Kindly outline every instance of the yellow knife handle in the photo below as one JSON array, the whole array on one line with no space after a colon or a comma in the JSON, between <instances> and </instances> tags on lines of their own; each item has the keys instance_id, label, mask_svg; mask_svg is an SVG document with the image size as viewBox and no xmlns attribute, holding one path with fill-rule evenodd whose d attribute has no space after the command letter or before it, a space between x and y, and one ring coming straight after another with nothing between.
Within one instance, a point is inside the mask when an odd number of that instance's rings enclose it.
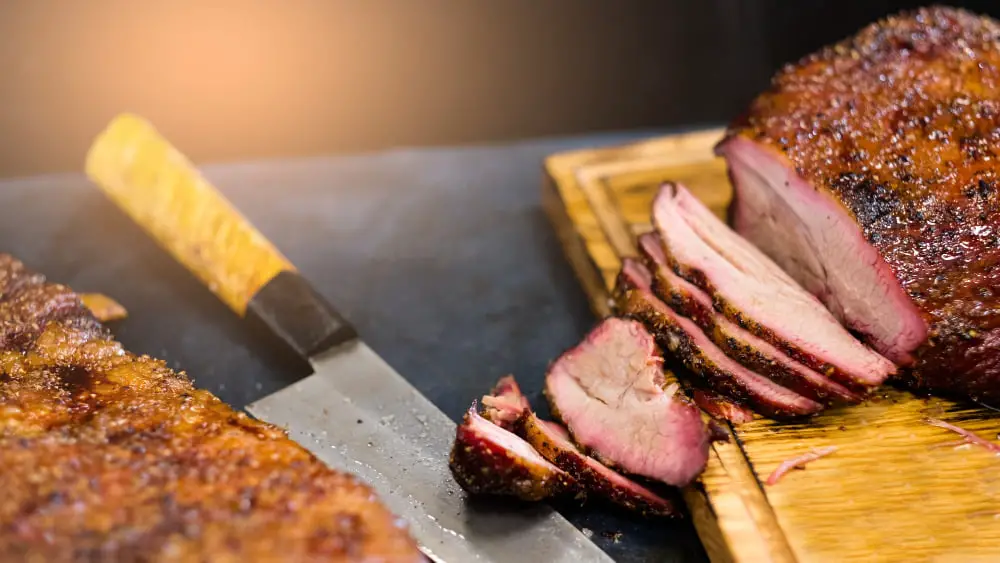
<instances>
[{"instance_id":1,"label":"yellow knife handle","mask_svg":"<svg viewBox=\"0 0 1000 563\"><path fill-rule=\"evenodd\" d=\"M305 358L311 358L355 339L357 335L353 327L299 274L291 263L197 171L191 162L165 139L146 121L134 115L126 114L116 117L96 139L87 155L86 174L125 212L234 311L242 316L250 315L260 320Z\"/></svg>"},{"instance_id":2,"label":"yellow knife handle","mask_svg":"<svg viewBox=\"0 0 1000 563\"><path fill-rule=\"evenodd\" d=\"M146 120L131 114L124 114L115 118L97 138L87 154L86 173L110 198L164 248L204 282L206 286L239 315L244 315L249 301L259 290L282 271L295 271L294 266L229 203L198 171L191 162L156 131Z\"/></svg>"}]
</instances>

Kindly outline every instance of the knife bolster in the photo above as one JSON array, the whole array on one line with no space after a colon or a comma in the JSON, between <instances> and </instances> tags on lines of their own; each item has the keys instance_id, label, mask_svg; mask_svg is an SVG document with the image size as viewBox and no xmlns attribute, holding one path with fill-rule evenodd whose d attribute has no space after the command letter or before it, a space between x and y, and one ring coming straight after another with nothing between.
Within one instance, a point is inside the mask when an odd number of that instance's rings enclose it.
<instances>
[{"instance_id":1,"label":"knife bolster","mask_svg":"<svg viewBox=\"0 0 1000 563\"><path fill-rule=\"evenodd\" d=\"M339 346L357 338L357 334L352 325L341 316L339 312L318 293L312 287L300 274L294 271L282 271L263 286L249 301L246 311L248 316L262 322L291 346L299 354L306 360L334 347Z\"/></svg>"}]
</instances>

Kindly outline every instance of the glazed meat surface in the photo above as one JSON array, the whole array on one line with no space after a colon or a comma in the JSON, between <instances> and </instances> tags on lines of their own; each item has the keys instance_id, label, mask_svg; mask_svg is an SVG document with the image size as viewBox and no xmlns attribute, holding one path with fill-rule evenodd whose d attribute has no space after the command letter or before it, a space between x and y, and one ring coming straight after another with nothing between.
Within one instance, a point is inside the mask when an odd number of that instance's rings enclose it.
<instances>
[{"instance_id":1,"label":"glazed meat surface","mask_svg":"<svg viewBox=\"0 0 1000 563\"><path fill-rule=\"evenodd\" d=\"M85 309L77 295L64 286L48 283L9 255L0 255L0 506L0 561L360 561L421 561L421 556L404 525L382 506L369 488L351 476L331 469L286 437L284 431L235 411L208 392L194 388L187 377L168 368L162 361L127 353Z\"/></svg>"},{"instance_id":2,"label":"glazed meat surface","mask_svg":"<svg viewBox=\"0 0 1000 563\"><path fill-rule=\"evenodd\" d=\"M756 99L716 150L727 159L736 192L730 215L735 229L762 249L880 351L900 364L913 366L914 382L926 388L956 392L992 402L1000 399L1000 168L1000 23L957 9L934 7L887 18L782 70L773 80L771 89Z\"/></svg>"}]
</instances>

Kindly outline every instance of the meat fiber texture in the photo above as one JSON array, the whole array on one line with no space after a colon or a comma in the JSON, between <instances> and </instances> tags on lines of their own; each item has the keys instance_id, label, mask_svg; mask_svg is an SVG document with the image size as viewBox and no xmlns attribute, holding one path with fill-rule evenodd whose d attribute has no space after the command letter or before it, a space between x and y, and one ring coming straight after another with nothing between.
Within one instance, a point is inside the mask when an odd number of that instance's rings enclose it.
<instances>
[{"instance_id":1,"label":"meat fiber texture","mask_svg":"<svg viewBox=\"0 0 1000 563\"><path fill-rule=\"evenodd\" d=\"M625 257L618 281L618 310L623 314L642 322L664 348L698 379L695 386L706 386L740 404L750 405L759 413L776 419L816 414L824 407L821 403L807 398L747 368L728 356L691 320L679 314L654 295L650 287L652 275L639 261Z\"/></svg>"},{"instance_id":2,"label":"meat fiber texture","mask_svg":"<svg viewBox=\"0 0 1000 563\"><path fill-rule=\"evenodd\" d=\"M731 221L735 230L759 247L876 349L908 370L909 380L919 387L991 402L1000 400L1000 172L996 158L1000 139L1000 23L956 8L934 7L901 14L878 21L853 36L784 68L731 128L716 152L725 158L734 187Z\"/></svg>"},{"instance_id":3,"label":"meat fiber texture","mask_svg":"<svg viewBox=\"0 0 1000 563\"><path fill-rule=\"evenodd\" d=\"M668 304L672 309L694 321L724 353L749 369L809 399L828 403L836 401L859 402L861 397L829 378L797 362L768 342L743 329L714 309L713 301L704 291L674 273L669 267L660 237L653 232L640 235L638 243L641 253L653 277L654 293Z\"/></svg>"},{"instance_id":4,"label":"meat fiber texture","mask_svg":"<svg viewBox=\"0 0 1000 563\"><path fill-rule=\"evenodd\" d=\"M892 363L863 344L845 329L820 301L806 291L763 253L733 231L681 185L668 183L663 186L653 202L653 222L662 240L665 259L674 272L709 295L716 309L741 328L766 341L795 360L847 386L864 391L880 386L897 369Z\"/></svg>"},{"instance_id":5,"label":"meat fiber texture","mask_svg":"<svg viewBox=\"0 0 1000 563\"><path fill-rule=\"evenodd\" d=\"M567 351L551 365L546 377L545 393L553 410L572 434L574 441L601 461L622 471L676 486L686 486L703 471L708 457L709 433L698 409L673 385L665 389L661 358L653 336L636 320L611 317L598 324L579 345Z\"/></svg>"},{"instance_id":6,"label":"meat fiber texture","mask_svg":"<svg viewBox=\"0 0 1000 563\"><path fill-rule=\"evenodd\" d=\"M330 469L275 427L235 411L158 360L128 353L106 332L69 288L49 283L9 255L0 255L0 561L246 561L269 560L351 561L364 560L419 561L423 558L403 525L379 501L371 489L349 474Z\"/></svg>"},{"instance_id":7,"label":"meat fiber texture","mask_svg":"<svg viewBox=\"0 0 1000 563\"><path fill-rule=\"evenodd\" d=\"M509 431L513 431L516 422L525 410L530 410L530 404L512 375L507 375L500 379L488 395L482 396L483 411L482 416L491 422Z\"/></svg>"}]
</instances>

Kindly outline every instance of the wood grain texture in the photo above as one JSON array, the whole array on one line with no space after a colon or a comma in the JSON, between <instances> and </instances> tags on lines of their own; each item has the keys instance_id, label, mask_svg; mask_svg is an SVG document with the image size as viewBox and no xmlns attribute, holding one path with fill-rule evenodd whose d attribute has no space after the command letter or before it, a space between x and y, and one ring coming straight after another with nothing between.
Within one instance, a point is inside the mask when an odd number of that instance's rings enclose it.
<instances>
[{"instance_id":1,"label":"wood grain texture","mask_svg":"<svg viewBox=\"0 0 1000 563\"><path fill-rule=\"evenodd\" d=\"M134 115L124 114L115 118L97 138L87 154L86 173L115 203L150 234L158 243L196 275L223 301L238 314L243 315L247 304L256 292L281 271L294 270L292 264L204 179L191 162L156 131L150 123Z\"/></svg>"},{"instance_id":2,"label":"wood grain texture","mask_svg":"<svg viewBox=\"0 0 1000 563\"><path fill-rule=\"evenodd\" d=\"M861 405L832 409L805 423L778 423L760 418L730 431L739 441L714 446L705 474L683 493L703 542L712 561L741 563L774 562L906 561L959 562L1000 561L1000 457L974 445L954 445L959 436L926 423L928 417L940 418L994 441L1000 431L1000 414L974 404L960 404L937 398L919 398L902 390L888 389ZM547 159L543 202L597 315L609 314L608 296L623 257L636 255L635 237L650 229L650 205L661 181L680 181L722 218L731 195L724 163L710 152L723 131L711 130L653 139L630 146L556 154ZM799 471L792 471L772 487L761 484L784 461L816 448L833 445L839 450Z\"/></svg>"}]
</instances>

